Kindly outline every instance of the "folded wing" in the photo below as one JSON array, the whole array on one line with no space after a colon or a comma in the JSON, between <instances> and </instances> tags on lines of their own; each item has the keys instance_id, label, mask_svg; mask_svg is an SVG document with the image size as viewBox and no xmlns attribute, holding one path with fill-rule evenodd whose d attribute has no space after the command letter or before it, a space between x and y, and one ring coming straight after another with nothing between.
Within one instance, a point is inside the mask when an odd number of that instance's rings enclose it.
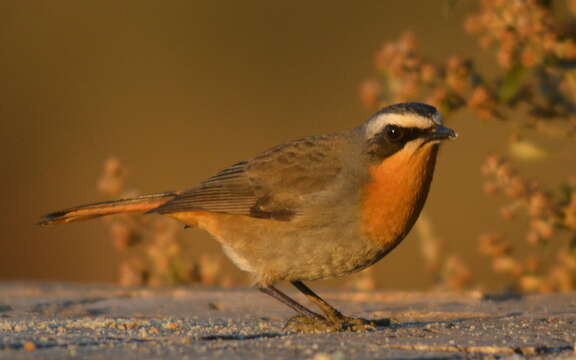
<instances>
[{"instance_id":1,"label":"folded wing","mask_svg":"<svg viewBox=\"0 0 576 360\"><path fill-rule=\"evenodd\" d=\"M275 147L248 161L236 163L203 182L196 187L184 192L152 211L164 214L198 210L241 215L287 221L298 215L311 199L310 195L324 190L337 178L341 171L340 146L338 146L342 139L336 135L305 138Z\"/></svg>"}]
</instances>

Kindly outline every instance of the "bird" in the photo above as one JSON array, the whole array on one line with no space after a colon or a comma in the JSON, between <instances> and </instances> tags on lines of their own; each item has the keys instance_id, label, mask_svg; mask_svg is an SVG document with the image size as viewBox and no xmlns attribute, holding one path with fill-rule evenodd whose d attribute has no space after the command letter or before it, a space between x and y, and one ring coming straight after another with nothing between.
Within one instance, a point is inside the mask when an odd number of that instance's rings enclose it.
<instances>
[{"instance_id":1,"label":"bird","mask_svg":"<svg viewBox=\"0 0 576 360\"><path fill-rule=\"evenodd\" d=\"M188 226L207 230L221 245L224 252L241 270L251 273L254 286L293 309L298 314L288 320L284 329L295 332L340 331L362 331L375 328L375 323L365 319L346 316L310 289L304 282L347 275L371 266L399 245L414 225L425 203L432 180L440 144L445 140L457 138L457 133L444 125L442 117L434 106L417 102L408 102L385 106L359 125L347 131L301 138L273 147L246 161L237 162L187 190L156 193L129 198L88 204L50 213L39 221L39 225L58 224L127 212L139 212L169 216ZM282 281L289 282L321 310L322 314L312 311L278 289L275 284Z\"/></svg>"}]
</instances>

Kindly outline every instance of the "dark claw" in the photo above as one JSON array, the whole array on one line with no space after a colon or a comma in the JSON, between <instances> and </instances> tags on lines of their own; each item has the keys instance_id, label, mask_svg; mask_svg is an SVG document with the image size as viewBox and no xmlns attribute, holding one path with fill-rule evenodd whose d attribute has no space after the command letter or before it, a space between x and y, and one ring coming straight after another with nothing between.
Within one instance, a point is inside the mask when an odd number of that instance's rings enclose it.
<instances>
[{"instance_id":1,"label":"dark claw","mask_svg":"<svg viewBox=\"0 0 576 360\"><path fill-rule=\"evenodd\" d=\"M362 332L375 330L377 327L388 326L390 325L390 319L381 319L374 321L370 321L365 319L348 317L343 317L335 321L331 321L324 318L299 315L288 320L284 328L285 331L303 333L313 333L336 332L343 331Z\"/></svg>"}]
</instances>

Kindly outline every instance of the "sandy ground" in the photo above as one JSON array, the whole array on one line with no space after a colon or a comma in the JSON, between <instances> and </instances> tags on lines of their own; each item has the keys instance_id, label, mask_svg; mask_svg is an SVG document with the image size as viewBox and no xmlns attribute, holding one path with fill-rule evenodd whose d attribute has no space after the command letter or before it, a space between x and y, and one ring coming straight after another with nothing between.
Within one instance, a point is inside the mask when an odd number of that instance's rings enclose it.
<instances>
[{"instance_id":1,"label":"sandy ground","mask_svg":"<svg viewBox=\"0 0 576 360\"><path fill-rule=\"evenodd\" d=\"M193 288L159 289L127 289L110 286L22 283L0 283L0 358L13 359L31 358L46 359L74 358L103 359L220 359L313 359L318 360L396 358L408 359L469 358L551 358L576 359L576 294L539 295L497 298L467 293L367 292L319 291L330 301L348 315L374 319L392 318L392 325L363 333L286 334L282 329L285 320L293 315L290 309L253 289L215 289Z\"/></svg>"}]
</instances>

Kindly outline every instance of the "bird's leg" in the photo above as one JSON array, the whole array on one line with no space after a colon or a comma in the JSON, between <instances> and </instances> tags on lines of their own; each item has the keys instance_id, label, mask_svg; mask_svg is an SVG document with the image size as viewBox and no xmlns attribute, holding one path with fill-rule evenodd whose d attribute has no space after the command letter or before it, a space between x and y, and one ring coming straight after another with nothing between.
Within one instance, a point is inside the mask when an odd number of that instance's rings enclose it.
<instances>
[{"instance_id":1,"label":"bird's leg","mask_svg":"<svg viewBox=\"0 0 576 360\"><path fill-rule=\"evenodd\" d=\"M335 322L339 321L345 318L345 316L319 296L303 283L300 281L292 281L291 283L310 300L316 304L325 314L328 320Z\"/></svg>"},{"instance_id":2,"label":"bird's leg","mask_svg":"<svg viewBox=\"0 0 576 360\"><path fill-rule=\"evenodd\" d=\"M273 297L295 310L299 315L296 316L289 319L284 328L284 330L296 332L320 332L335 331L339 330L335 326L333 321L329 320L322 316L310 310L283 293L272 285L267 285L265 286L258 286L260 291Z\"/></svg>"},{"instance_id":3,"label":"bird's leg","mask_svg":"<svg viewBox=\"0 0 576 360\"><path fill-rule=\"evenodd\" d=\"M364 331L375 328L379 324L360 318L354 318L345 316L335 308L328 303L303 283L300 281L292 281L291 283L309 299L313 302L324 312L326 319L334 325L334 330L341 330Z\"/></svg>"},{"instance_id":4,"label":"bird's leg","mask_svg":"<svg viewBox=\"0 0 576 360\"><path fill-rule=\"evenodd\" d=\"M275 298L291 308L301 315L303 316L321 319L325 319L322 316L310 310L288 296L270 284L265 286L260 286L258 287L260 291Z\"/></svg>"},{"instance_id":5,"label":"bird's leg","mask_svg":"<svg viewBox=\"0 0 576 360\"><path fill-rule=\"evenodd\" d=\"M262 285L258 287L260 291L273 297L296 311L299 315L289 319L284 328L285 330L297 332L324 332L350 330L353 331L364 331L375 328L376 325L388 325L380 322L375 323L362 319L349 317L345 316L329 304L300 281L293 281L292 284L308 298L312 301L324 312L325 316L322 316L310 310L271 285Z\"/></svg>"}]
</instances>

